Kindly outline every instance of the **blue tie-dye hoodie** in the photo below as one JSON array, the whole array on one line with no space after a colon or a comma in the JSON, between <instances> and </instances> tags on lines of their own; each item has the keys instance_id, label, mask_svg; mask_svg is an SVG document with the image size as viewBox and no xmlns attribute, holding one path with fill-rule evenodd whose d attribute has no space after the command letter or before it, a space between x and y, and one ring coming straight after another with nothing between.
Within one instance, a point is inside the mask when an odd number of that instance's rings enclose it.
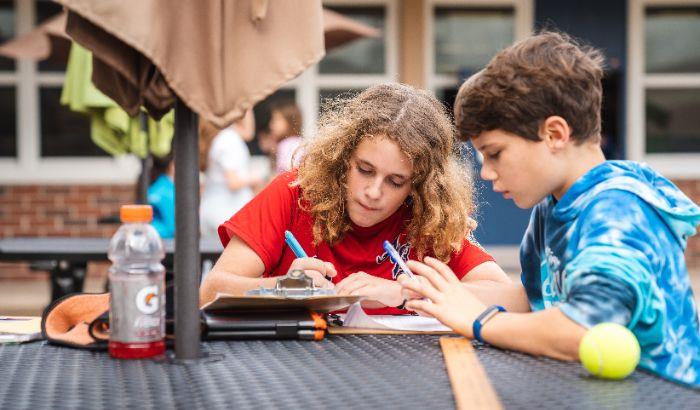
<instances>
[{"instance_id":1,"label":"blue tie-dye hoodie","mask_svg":"<svg viewBox=\"0 0 700 410\"><path fill-rule=\"evenodd\" d=\"M587 328L602 322L614 322L628 327L636 336L642 348L640 367L679 382L700 388L700 334L697 309L691 289L684 256L687 239L696 233L696 227L700 222L700 209L668 180L644 164L628 161L609 161L595 167L574 183L558 202L551 195L534 208L521 247L522 278L533 311L557 305L566 316Z\"/></svg>"}]
</instances>

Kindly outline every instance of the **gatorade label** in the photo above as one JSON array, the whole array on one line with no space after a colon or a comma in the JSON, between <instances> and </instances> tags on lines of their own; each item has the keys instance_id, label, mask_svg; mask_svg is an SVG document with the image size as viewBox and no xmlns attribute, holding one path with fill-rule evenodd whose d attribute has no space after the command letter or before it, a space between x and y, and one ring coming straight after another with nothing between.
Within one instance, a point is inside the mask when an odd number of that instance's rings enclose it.
<instances>
[{"instance_id":1,"label":"gatorade label","mask_svg":"<svg viewBox=\"0 0 700 410\"><path fill-rule=\"evenodd\" d=\"M162 292L162 285L155 283L147 277L140 277L136 276L112 283L111 295L110 328L110 340L127 343L159 341L163 339L165 330L164 305L164 298Z\"/></svg>"}]
</instances>

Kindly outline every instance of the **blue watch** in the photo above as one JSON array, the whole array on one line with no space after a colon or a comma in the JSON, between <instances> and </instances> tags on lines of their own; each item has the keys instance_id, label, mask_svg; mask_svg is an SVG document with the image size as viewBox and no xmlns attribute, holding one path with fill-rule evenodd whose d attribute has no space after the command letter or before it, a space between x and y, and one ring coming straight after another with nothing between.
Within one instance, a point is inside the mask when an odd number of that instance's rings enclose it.
<instances>
[{"instance_id":1,"label":"blue watch","mask_svg":"<svg viewBox=\"0 0 700 410\"><path fill-rule=\"evenodd\" d=\"M491 305L486 309L474 320L473 325L473 334L474 338L480 342L485 343L481 336L481 329L485 323L498 313L507 311L504 307L499 305Z\"/></svg>"}]
</instances>

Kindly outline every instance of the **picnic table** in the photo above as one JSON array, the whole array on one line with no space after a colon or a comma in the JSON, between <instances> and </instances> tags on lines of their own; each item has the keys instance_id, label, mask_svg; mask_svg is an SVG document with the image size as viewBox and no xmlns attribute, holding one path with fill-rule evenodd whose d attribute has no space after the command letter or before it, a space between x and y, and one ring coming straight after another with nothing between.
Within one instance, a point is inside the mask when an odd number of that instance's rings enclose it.
<instances>
[{"instance_id":1,"label":"picnic table","mask_svg":"<svg viewBox=\"0 0 700 410\"><path fill-rule=\"evenodd\" d=\"M24 237L22 238L8 238L0 239L0 261L48 262L44 268L50 272L52 295L53 301L67 294L82 291L88 262L95 261L106 261L110 238L40 237ZM221 243L217 240L208 238L200 240L200 255L203 263L214 263L223 250ZM174 243L172 239L163 240L166 253L164 264L168 267L172 267L173 263Z\"/></svg>"},{"instance_id":2,"label":"picnic table","mask_svg":"<svg viewBox=\"0 0 700 410\"><path fill-rule=\"evenodd\" d=\"M202 350L220 359L176 364L163 361L121 361L110 358L107 353L52 346L43 342L20 345L0 345L0 408L89 408L93 409L138 408L228 409L303 408L313 409L340 408L450 409L456 406L437 335L330 335L319 342L288 340L219 341L202 343ZM507 409L574 408L588 409L609 408L697 408L700 398L699 392L639 371L622 381L599 380L588 376L580 365L505 351L473 342L478 357L503 408Z\"/></svg>"}]
</instances>

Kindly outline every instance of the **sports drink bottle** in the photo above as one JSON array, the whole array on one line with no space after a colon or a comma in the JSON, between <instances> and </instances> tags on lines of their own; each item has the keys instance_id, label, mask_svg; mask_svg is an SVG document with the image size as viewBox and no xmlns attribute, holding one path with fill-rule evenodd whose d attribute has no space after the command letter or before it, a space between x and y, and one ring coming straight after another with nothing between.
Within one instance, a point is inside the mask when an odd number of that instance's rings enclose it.
<instances>
[{"instance_id":1,"label":"sports drink bottle","mask_svg":"<svg viewBox=\"0 0 700 410\"><path fill-rule=\"evenodd\" d=\"M123 205L120 210L120 217L122 224L110 241L108 256L112 263L109 273L110 287L110 337L108 345L109 354L113 357L123 359L135 359L151 357L165 353L165 269L161 262L165 256L162 240L151 223L153 215L151 205Z\"/></svg>"}]
</instances>

